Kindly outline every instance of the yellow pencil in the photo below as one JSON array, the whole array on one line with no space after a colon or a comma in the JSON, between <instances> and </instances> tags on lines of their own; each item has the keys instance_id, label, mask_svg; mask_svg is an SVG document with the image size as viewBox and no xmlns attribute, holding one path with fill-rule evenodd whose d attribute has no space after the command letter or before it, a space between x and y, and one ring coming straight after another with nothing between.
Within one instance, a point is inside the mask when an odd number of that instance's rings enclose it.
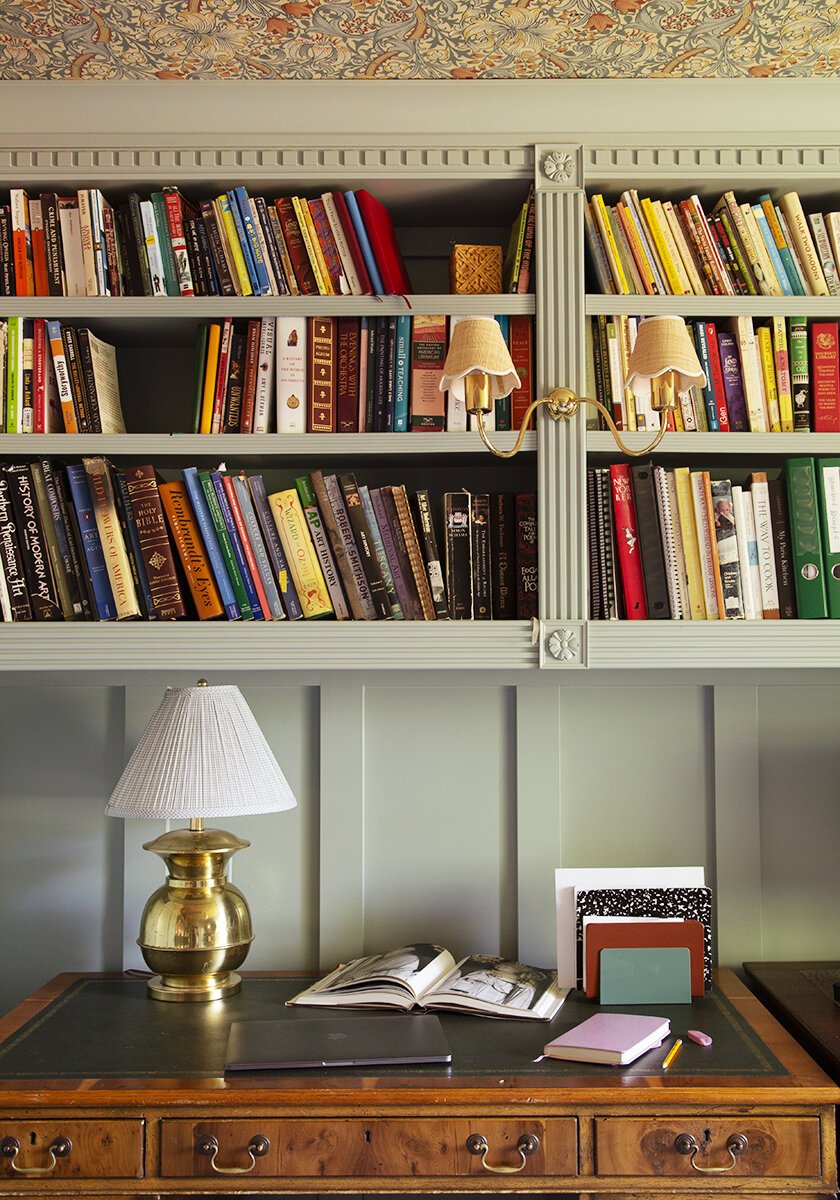
<instances>
[{"instance_id":1,"label":"yellow pencil","mask_svg":"<svg viewBox=\"0 0 840 1200\"><path fill-rule=\"evenodd\" d=\"M682 1039L677 1039L667 1054L662 1063L662 1069L664 1070L668 1069L682 1046Z\"/></svg>"}]
</instances>

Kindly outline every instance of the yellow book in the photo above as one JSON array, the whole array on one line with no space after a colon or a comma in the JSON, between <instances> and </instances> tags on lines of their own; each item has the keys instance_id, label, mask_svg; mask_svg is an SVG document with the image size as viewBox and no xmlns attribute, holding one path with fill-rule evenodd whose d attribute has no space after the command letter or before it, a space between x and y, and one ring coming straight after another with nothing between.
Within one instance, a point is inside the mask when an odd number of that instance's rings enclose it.
<instances>
[{"instance_id":1,"label":"yellow book","mask_svg":"<svg viewBox=\"0 0 840 1200\"><path fill-rule=\"evenodd\" d=\"M218 363L221 333L221 325L217 322L213 322L209 325L208 330L201 412L199 430L199 434L207 434L211 433L213 411L214 406L216 375Z\"/></svg>"},{"instance_id":2,"label":"yellow book","mask_svg":"<svg viewBox=\"0 0 840 1200\"><path fill-rule=\"evenodd\" d=\"M302 510L297 490L292 488L270 494L268 498L271 513L285 552L291 577L305 618L328 615L334 612L323 574L315 552L306 518Z\"/></svg>"},{"instance_id":3,"label":"yellow book","mask_svg":"<svg viewBox=\"0 0 840 1200\"><path fill-rule=\"evenodd\" d=\"M667 281L671 294L676 295L684 294L682 285L669 251L653 205L649 198L641 198L642 211L665 273Z\"/></svg>"},{"instance_id":4,"label":"yellow book","mask_svg":"<svg viewBox=\"0 0 840 1200\"><path fill-rule=\"evenodd\" d=\"M253 290L231 211L229 198L224 194L217 197L217 200L221 214L233 263L243 296L249 296L253 294Z\"/></svg>"},{"instance_id":5,"label":"yellow book","mask_svg":"<svg viewBox=\"0 0 840 1200\"><path fill-rule=\"evenodd\" d=\"M660 205L672 235L693 293L699 295L705 295L704 284L687 241L679 218L672 202L666 201Z\"/></svg>"},{"instance_id":6,"label":"yellow book","mask_svg":"<svg viewBox=\"0 0 840 1200\"><path fill-rule=\"evenodd\" d=\"M628 316L619 314L616 318L616 330L620 355L623 384L625 420L628 431L636 431L638 427L635 405L635 399L632 389L627 386L628 367L631 350L631 339Z\"/></svg>"},{"instance_id":7,"label":"yellow book","mask_svg":"<svg viewBox=\"0 0 840 1200\"><path fill-rule=\"evenodd\" d=\"M692 620L706 620L706 611L700 562L699 544L697 536L689 467L676 467L674 473L680 531L682 539L689 596L689 612Z\"/></svg>"},{"instance_id":8,"label":"yellow book","mask_svg":"<svg viewBox=\"0 0 840 1200\"><path fill-rule=\"evenodd\" d=\"M135 588L127 550L116 508L116 502L107 461L102 457L83 457L83 464L87 474L95 520L115 605L118 620L140 616L141 612Z\"/></svg>"},{"instance_id":9,"label":"yellow book","mask_svg":"<svg viewBox=\"0 0 840 1200\"><path fill-rule=\"evenodd\" d=\"M304 243L313 271L320 294L325 295L335 294L332 285L308 205L306 199L293 195L292 201Z\"/></svg>"},{"instance_id":10,"label":"yellow book","mask_svg":"<svg viewBox=\"0 0 840 1200\"><path fill-rule=\"evenodd\" d=\"M784 215L812 295L828 295L829 291L822 268L798 194L790 191L779 198L779 205Z\"/></svg>"},{"instance_id":11,"label":"yellow book","mask_svg":"<svg viewBox=\"0 0 840 1200\"><path fill-rule=\"evenodd\" d=\"M657 200L652 202L652 207L658 223L675 273L680 285L679 294L693 294L694 290L691 280L683 261L681 253L674 236L669 220L662 203Z\"/></svg>"},{"instance_id":12,"label":"yellow book","mask_svg":"<svg viewBox=\"0 0 840 1200\"><path fill-rule=\"evenodd\" d=\"M721 620L721 586L718 563L713 513L710 502L710 477L708 471L689 471L689 476L698 546L702 584L707 620Z\"/></svg>"},{"instance_id":13,"label":"yellow book","mask_svg":"<svg viewBox=\"0 0 840 1200\"><path fill-rule=\"evenodd\" d=\"M759 326L756 331L760 362L764 385L770 432L781 432L781 424L779 394L777 386L773 344L771 332L768 326Z\"/></svg>"},{"instance_id":14,"label":"yellow book","mask_svg":"<svg viewBox=\"0 0 840 1200\"><path fill-rule=\"evenodd\" d=\"M602 195L598 194L592 196L591 207L594 218L602 238L616 287L616 291L620 294L630 294L630 288L622 266L620 257Z\"/></svg>"},{"instance_id":15,"label":"yellow book","mask_svg":"<svg viewBox=\"0 0 840 1200\"><path fill-rule=\"evenodd\" d=\"M785 318L781 316L772 316L771 324L776 380L779 403L781 432L794 432L793 404L789 352Z\"/></svg>"}]
</instances>

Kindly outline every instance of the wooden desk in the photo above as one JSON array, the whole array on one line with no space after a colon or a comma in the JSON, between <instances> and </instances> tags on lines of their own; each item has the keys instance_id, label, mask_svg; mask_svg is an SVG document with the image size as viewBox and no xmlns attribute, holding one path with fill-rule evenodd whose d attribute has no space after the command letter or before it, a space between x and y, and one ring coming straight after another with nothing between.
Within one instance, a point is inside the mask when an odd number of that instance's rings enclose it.
<instances>
[{"instance_id":1,"label":"wooden desk","mask_svg":"<svg viewBox=\"0 0 840 1200\"><path fill-rule=\"evenodd\" d=\"M832 985L835 980L840 981L840 962L824 961L790 961L786 962L749 962L743 964L749 986L762 1002L795 1037L834 1080L840 1082L840 1007L834 1002Z\"/></svg>"},{"instance_id":2,"label":"wooden desk","mask_svg":"<svg viewBox=\"0 0 840 1200\"><path fill-rule=\"evenodd\" d=\"M256 1193L520 1191L652 1199L673 1195L828 1196L837 1188L834 1114L840 1091L734 976L723 971L714 993L690 1005L655 1010L671 1017L674 1034L694 1026L714 1031L715 1045L705 1052L689 1042L668 1072L661 1071L662 1048L624 1069L534 1060L545 1041L595 1010L575 992L552 1023L503 1022L452 1014L442 1018L454 1055L453 1066L392 1067L364 1076L349 1070L221 1074L227 1028L231 1019L331 1017L330 1011L283 1008L282 1001L303 983L280 975L248 976L241 996L207 1005L173 1005L147 999L143 982L119 976L60 975L0 1021L0 1196L75 1197Z\"/></svg>"}]
</instances>

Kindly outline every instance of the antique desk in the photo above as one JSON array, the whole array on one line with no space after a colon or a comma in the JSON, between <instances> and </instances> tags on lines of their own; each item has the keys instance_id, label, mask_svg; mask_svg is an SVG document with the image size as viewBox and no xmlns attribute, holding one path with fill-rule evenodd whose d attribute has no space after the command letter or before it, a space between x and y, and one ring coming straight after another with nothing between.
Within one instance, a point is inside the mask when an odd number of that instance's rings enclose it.
<instances>
[{"instance_id":1,"label":"antique desk","mask_svg":"<svg viewBox=\"0 0 840 1200\"><path fill-rule=\"evenodd\" d=\"M832 984L840 979L840 962L822 961L790 961L786 962L748 962L743 965L749 987L835 1081L840 1082L840 1007L834 1001Z\"/></svg>"},{"instance_id":2,"label":"antique desk","mask_svg":"<svg viewBox=\"0 0 840 1200\"><path fill-rule=\"evenodd\" d=\"M591 1014L596 1007L574 992L552 1023L490 1020L453 1014L441 1016L453 1053L452 1066L389 1067L365 1076L356 1069L222 1074L227 1031L231 1019L332 1019L331 1010L285 1008L282 1001L303 986L303 979L271 974L247 976L241 995L206 1005L167 1004L147 999L144 981L120 976L60 975L0 1021L0 1197L98 1197L357 1192L523 1191L649 1200L665 1196L829 1196L837 1186L834 1114L840 1091L731 973L722 971L713 991L691 1005L639 1010L670 1016L674 1035L699 1027L714 1036L707 1050L688 1042L668 1072L661 1069L665 1045L625 1069L536 1060L546 1040Z\"/></svg>"}]
</instances>

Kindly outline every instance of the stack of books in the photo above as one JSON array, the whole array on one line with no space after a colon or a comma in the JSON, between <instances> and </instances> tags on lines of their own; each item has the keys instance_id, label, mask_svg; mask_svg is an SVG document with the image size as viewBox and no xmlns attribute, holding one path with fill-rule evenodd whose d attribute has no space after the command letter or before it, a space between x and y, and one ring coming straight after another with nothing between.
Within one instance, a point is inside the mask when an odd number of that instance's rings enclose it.
<instances>
[{"instance_id":1,"label":"stack of books","mask_svg":"<svg viewBox=\"0 0 840 1200\"><path fill-rule=\"evenodd\" d=\"M695 194L676 202L640 197L636 189L628 189L611 205L598 193L585 206L586 237L595 276L602 293L625 295L710 295L815 296L840 294L840 211L806 213L795 190L774 199L766 192L754 203L739 201L730 189L709 207Z\"/></svg>"},{"instance_id":2,"label":"stack of books","mask_svg":"<svg viewBox=\"0 0 840 1200\"><path fill-rule=\"evenodd\" d=\"M652 463L616 464L588 469L589 608L591 619L754 620L840 617L840 554L830 533L840 522L840 458L788 458L780 475L758 469L747 473L742 483L723 477L723 472L678 467L670 469Z\"/></svg>"},{"instance_id":3,"label":"stack of books","mask_svg":"<svg viewBox=\"0 0 840 1200\"><path fill-rule=\"evenodd\" d=\"M240 185L194 203L172 185L146 197L133 192L124 203L112 205L98 188L80 189L68 196L49 193L30 194L25 188L11 188L8 204L0 204L0 294L10 296L206 296L389 295L412 291L388 210L367 190L326 192L314 198L252 196Z\"/></svg>"},{"instance_id":4,"label":"stack of books","mask_svg":"<svg viewBox=\"0 0 840 1200\"><path fill-rule=\"evenodd\" d=\"M186 467L175 480L160 481L152 464L116 468L101 456L63 467L47 458L0 468L0 610L4 621L159 619L297 620L303 618L374 620L455 620L524 619L537 615L538 584L535 494L445 493L439 505L433 504L425 487L409 493L403 484L369 488L350 473L299 475L292 486L270 490L262 476Z\"/></svg>"},{"instance_id":5,"label":"stack of books","mask_svg":"<svg viewBox=\"0 0 840 1200\"><path fill-rule=\"evenodd\" d=\"M686 432L840 432L840 326L836 320L810 320L803 316L774 316L761 321L745 314L722 321L691 319L685 321L707 381L704 387L695 386L679 394L679 408L668 417L670 428ZM624 315L592 317L588 327L587 363L593 395L611 411L619 430L648 430L660 428L660 414L652 409L649 382L627 387L628 362L641 318Z\"/></svg>"}]
</instances>

